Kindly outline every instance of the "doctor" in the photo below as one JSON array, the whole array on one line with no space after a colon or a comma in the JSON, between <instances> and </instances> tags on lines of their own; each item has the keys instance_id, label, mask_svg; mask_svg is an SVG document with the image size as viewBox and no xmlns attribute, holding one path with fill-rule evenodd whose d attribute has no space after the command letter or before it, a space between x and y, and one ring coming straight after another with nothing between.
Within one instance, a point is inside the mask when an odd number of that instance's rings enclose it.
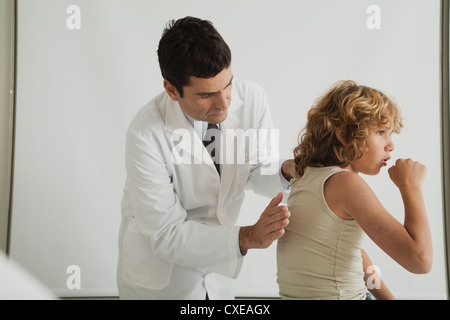
<instances>
[{"instance_id":1,"label":"doctor","mask_svg":"<svg viewBox=\"0 0 450 320\"><path fill-rule=\"evenodd\" d=\"M231 67L231 54L228 46L210 22L190 17L170 22L159 43L158 54L165 90L142 108L131 122L126 138L126 163L127 177L122 200L122 220L119 237L118 286L121 299L234 299L232 284L239 274L247 249L265 248L282 236L290 214L285 205L279 205L295 171L293 159L279 165L276 148L270 140L274 133L267 100L263 90L254 83L234 78ZM244 198L245 187L251 188L257 193L273 198L254 226L234 226ZM245 142L256 136L258 143L236 143L240 139ZM207 132L208 124L218 124L217 128ZM205 147L202 140L207 140L213 144Z\"/></svg>"}]
</instances>

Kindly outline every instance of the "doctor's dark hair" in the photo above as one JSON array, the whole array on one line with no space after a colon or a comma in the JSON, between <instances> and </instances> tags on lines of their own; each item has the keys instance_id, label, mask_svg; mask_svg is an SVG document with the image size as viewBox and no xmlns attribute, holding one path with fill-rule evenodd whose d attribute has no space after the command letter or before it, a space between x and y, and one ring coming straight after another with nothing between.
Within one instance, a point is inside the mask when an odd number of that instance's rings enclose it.
<instances>
[{"instance_id":1,"label":"doctor's dark hair","mask_svg":"<svg viewBox=\"0 0 450 320\"><path fill-rule=\"evenodd\" d=\"M231 52L228 46L221 36L214 27L211 22L192 17L186 17L177 21L171 20L164 30L159 45L157 52L161 71L163 78L171 83L177 90L182 98L183 96L183 86L188 85L190 76L201 78L210 78L215 76L223 70L229 67L231 63Z\"/></svg>"},{"instance_id":2,"label":"doctor's dark hair","mask_svg":"<svg viewBox=\"0 0 450 320\"><path fill-rule=\"evenodd\" d=\"M375 89L359 85L352 81L342 81L329 90L325 95L318 99L308 112L306 125L300 137L300 143L294 150L294 158L297 174L301 176L304 174L306 167L337 166L344 167L362 156L367 147L367 138L371 130L384 126L391 126L394 132L399 133L402 126L402 119L397 105L383 93ZM339 135L346 143L342 144L335 135Z\"/></svg>"}]
</instances>

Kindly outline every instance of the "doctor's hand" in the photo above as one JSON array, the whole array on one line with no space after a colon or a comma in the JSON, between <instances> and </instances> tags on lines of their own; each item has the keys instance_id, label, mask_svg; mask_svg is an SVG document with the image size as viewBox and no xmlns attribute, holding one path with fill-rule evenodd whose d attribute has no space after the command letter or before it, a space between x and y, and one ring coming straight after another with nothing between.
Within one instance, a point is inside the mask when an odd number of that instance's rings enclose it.
<instances>
[{"instance_id":1,"label":"doctor's hand","mask_svg":"<svg viewBox=\"0 0 450 320\"><path fill-rule=\"evenodd\" d=\"M272 199L269 204L261 215L258 221L252 226L241 227L239 235L239 240L240 250L243 251L254 248L266 248L272 244L272 242L283 236L285 231L284 228L289 224L290 213L285 205L279 205L283 197L282 193L278 193L276 197Z\"/></svg>"}]
</instances>

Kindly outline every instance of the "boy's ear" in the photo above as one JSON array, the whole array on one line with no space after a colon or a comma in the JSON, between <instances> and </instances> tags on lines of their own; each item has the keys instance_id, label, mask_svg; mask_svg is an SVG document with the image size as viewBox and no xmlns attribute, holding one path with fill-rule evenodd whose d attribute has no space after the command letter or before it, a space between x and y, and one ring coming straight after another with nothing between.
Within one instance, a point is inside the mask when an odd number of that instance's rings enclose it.
<instances>
[{"instance_id":1,"label":"boy's ear","mask_svg":"<svg viewBox=\"0 0 450 320\"><path fill-rule=\"evenodd\" d=\"M163 84L164 87L171 99L177 102L180 100L180 95L178 91L168 80L164 79Z\"/></svg>"},{"instance_id":2,"label":"boy's ear","mask_svg":"<svg viewBox=\"0 0 450 320\"><path fill-rule=\"evenodd\" d=\"M343 146L347 146L348 144L346 137L346 131L344 127L340 127L335 130L335 135L338 140Z\"/></svg>"}]
</instances>

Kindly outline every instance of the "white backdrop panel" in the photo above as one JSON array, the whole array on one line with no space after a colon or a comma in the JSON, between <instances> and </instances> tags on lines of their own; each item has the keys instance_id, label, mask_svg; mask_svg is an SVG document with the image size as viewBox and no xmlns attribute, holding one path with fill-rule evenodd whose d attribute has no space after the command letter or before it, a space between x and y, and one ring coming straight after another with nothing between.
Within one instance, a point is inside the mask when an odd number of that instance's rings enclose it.
<instances>
[{"instance_id":1,"label":"white backdrop panel","mask_svg":"<svg viewBox=\"0 0 450 320\"><path fill-rule=\"evenodd\" d=\"M305 124L306 114L313 101L336 81L350 79L383 90L400 104L405 120L405 130L395 138L396 148L393 157L413 157L428 166L428 174L424 188L434 245L434 268L428 275L413 275L402 269L368 239L366 248L374 263L381 267L383 279L399 298L446 298L441 181L439 55L440 5L439 0L380 0L375 2L364 0L277 1L261 0L200 1L96 0L18 0L17 106L11 246L11 255L60 296L104 296L117 294L116 283L117 239L120 220L120 203L125 176L124 165L124 140L128 123L140 107L163 89L156 53L162 30L167 21L191 15L212 21L232 49L233 57L232 67L236 77L253 79L266 89L275 126L280 129L280 155L291 158L298 134ZM250 251L236 285L238 296L278 296L274 243L269 249ZM398 220L403 221L402 203L399 194L384 170L379 176L366 178L385 206ZM248 191L239 223L253 224L269 201ZM81 289L69 289L67 267L77 265L81 272ZM368 29L366 22L372 16L366 10L373 3L380 8L380 29ZM67 8L71 5L79 6L79 22ZM80 29L68 29L69 25L79 24Z\"/></svg>"}]
</instances>

